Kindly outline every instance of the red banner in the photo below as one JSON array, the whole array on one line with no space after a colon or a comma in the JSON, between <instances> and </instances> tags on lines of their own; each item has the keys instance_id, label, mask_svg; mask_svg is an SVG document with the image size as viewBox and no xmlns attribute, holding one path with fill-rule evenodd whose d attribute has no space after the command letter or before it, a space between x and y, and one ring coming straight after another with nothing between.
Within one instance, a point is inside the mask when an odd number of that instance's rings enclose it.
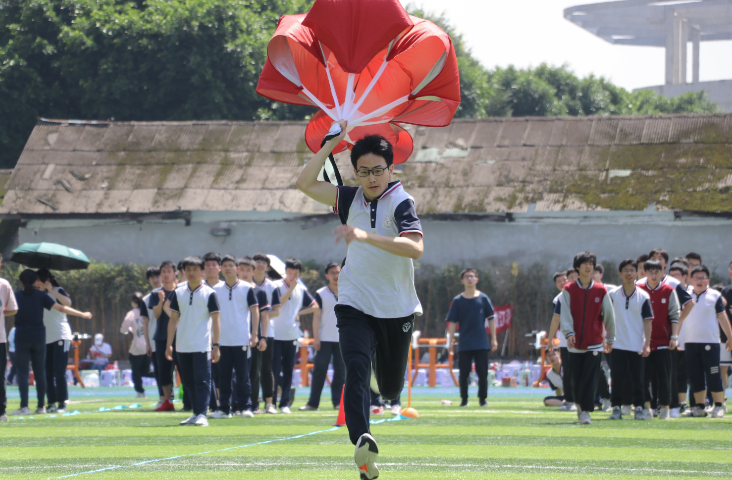
<instances>
[{"instance_id":1,"label":"red banner","mask_svg":"<svg viewBox=\"0 0 732 480\"><path fill-rule=\"evenodd\" d=\"M510 328L512 319L513 308L511 304L495 307L494 306L496 328L498 333L504 332ZM486 330L489 335L491 332L486 320Z\"/></svg>"}]
</instances>

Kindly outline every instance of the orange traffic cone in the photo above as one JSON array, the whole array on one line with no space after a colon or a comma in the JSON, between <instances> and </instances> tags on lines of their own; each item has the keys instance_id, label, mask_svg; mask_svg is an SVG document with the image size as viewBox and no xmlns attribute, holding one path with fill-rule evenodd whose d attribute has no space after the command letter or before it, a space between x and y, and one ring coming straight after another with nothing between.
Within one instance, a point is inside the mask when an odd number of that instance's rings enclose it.
<instances>
[{"instance_id":1,"label":"orange traffic cone","mask_svg":"<svg viewBox=\"0 0 732 480\"><path fill-rule=\"evenodd\" d=\"M345 385L344 385L342 390L342 394L341 396L339 409L336 424L333 425L335 426L342 426L346 425L344 405L344 401Z\"/></svg>"}]
</instances>

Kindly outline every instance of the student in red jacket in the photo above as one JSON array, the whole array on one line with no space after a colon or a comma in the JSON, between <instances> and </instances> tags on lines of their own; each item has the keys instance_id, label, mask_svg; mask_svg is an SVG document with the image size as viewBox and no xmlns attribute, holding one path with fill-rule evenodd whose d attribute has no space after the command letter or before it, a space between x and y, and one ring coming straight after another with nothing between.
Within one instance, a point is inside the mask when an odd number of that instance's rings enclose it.
<instances>
[{"instance_id":1,"label":"student in red jacket","mask_svg":"<svg viewBox=\"0 0 732 480\"><path fill-rule=\"evenodd\" d=\"M578 280L565 286L562 293L561 326L562 334L566 337L573 380L574 399L577 407L580 424L591 424L590 414L594 409L594 396L598 382L601 360L600 354L603 350L608 354L612 351L615 335L615 321L612 303L605 286L591 280L596 263L596 256L590 252L580 252L574 258L573 267L579 274ZM603 340L603 329L607 333Z\"/></svg>"}]
</instances>

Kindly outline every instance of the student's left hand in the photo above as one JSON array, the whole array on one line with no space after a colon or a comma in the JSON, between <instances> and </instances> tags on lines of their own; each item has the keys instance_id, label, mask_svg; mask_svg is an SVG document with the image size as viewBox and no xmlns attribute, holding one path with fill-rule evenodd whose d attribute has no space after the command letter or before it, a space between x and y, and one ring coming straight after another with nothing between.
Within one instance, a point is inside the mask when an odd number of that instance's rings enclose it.
<instances>
[{"instance_id":1,"label":"student's left hand","mask_svg":"<svg viewBox=\"0 0 732 480\"><path fill-rule=\"evenodd\" d=\"M220 357L220 351L219 347L215 346L214 346L212 350L212 363L216 363L219 361Z\"/></svg>"},{"instance_id":2,"label":"student's left hand","mask_svg":"<svg viewBox=\"0 0 732 480\"><path fill-rule=\"evenodd\" d=\"M498 349L498 345L497 340L492 340L491 345L491 352L496 352Z\"/></svg>"},{"instance_id":3,"label":"student's left hand","mask_svg":"<svg viewBox=\"0 0 732 480\"><path fill-rule=\"evenodd\" d=\"M728 339L726 343L726 350L728 351L732 351L732 338L728 338Z\"/></svg>"},{"instance_id":4,"label":"student's left hand","mask_svg":"<svg viewBox=\"0 0 732 480\"><path fill-rule=\"evenodd\" d=\"M258 350L261 352L266 350L267 348L267 343L265 338L261 338L259 341Z\"/></svg>"},{"instance_id":5,"label":"student's left hand","mask_svg":"<svg viewBox=\"0 0 732 480\"><path fill-rule=\"evenodd\" d=\"M49 279L44 284L44 290L47 292L49 292L53 290L53 286Z\"/></svg>"},{"instance_id":6,"label":"student's left hand","mask_svg":"<svg viewBox=\"0 0 732 480\"><path fill-rule=\"evenodd\" d=\"M258 335L254 334L250 339L250 343L249 344L251 348L253 348L257 346L259 342Z\"/></svg>"},{"instance_id":7,"label":"student's left hand","mask_svg":"<svg viewBox=\"0 0 732 480\"><path fill-rule=\"evenodd\" d=\"M648 344L644 346L641 353L642 358L643 357L647 357L649 356L651 351L650 344Z\"/></svg>"},{"instance_id":8,"label":"student's left hand","mask_svg":"<svg viewBox=\"0 0 732 480\"><path fill-rule=\"evenodd\" d=\"M613 345L612 344L608 344L604 342L604 351L606 354L610 354L613 349Z\"/></svg>"},{"instance_id":9,"label":"student's left hand","mask_svg":"<svg viewBox=\"0 0 732 480\"><path fill-rule=\"evenodd\" d=\"M338 227L332 232L337 236L335 241L336 245L342 238L348 244L355 240L358 241L365 241L368 237L368 233L358 228L348 225L342 225Z\"/></svg>"},{"instance_id":10,"label":"student's left hand","mask_svg":"<svg viewBox=\"0 0 732 480\"><path fill-rule=\"evenodd\" d=\"M81 317L88 320L92 319L92 313L88 312L84 312Z\"/></svg>"}]
</instances>

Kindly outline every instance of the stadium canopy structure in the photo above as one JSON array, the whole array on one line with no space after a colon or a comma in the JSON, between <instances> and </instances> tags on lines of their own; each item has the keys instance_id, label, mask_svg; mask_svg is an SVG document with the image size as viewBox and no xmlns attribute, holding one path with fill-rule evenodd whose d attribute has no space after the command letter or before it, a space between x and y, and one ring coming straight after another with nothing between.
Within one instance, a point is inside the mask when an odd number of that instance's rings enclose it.
<instances>
[{"instance_id":1,"label":"stadium canopy structure","mask_svg":"<svg viewBox=\"0 0 732 480\"><path fill-rule=\"evenodd\" d=\"M564 17L579 26L613 44L664 47L666 50L665 85L687 84L687 52L688 42L692 42L692 83L699 83L699 60L700 42L705 41L732 40L732 0L670 0L664 1L642 0L623 0L574 6L564 10Z\"/></svg>"}]
</instances>

